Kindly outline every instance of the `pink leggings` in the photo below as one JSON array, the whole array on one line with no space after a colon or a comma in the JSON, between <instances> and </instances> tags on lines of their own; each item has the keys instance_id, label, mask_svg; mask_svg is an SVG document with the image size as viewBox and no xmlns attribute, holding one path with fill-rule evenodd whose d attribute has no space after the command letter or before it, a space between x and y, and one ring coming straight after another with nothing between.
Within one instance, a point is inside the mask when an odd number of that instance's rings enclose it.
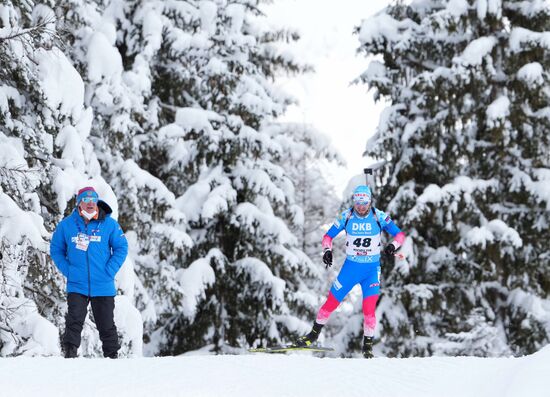
<instances>
[{"instance_id":1,"label":"pink leggings","mask_svg":"<svg viewBox=\"0 0 550 397\"><path fill-rule=\"evenodd\" d=\"M378 295L372 295L364 298L362 303L364 318L364 335L366 336L373 337L376 324L375 310L378 297ZM320 309L316 318L316 322L320 324L326 324L332 312L338 307L340 303L330 291L326 301Z\"/></svg>"}]
</instances>

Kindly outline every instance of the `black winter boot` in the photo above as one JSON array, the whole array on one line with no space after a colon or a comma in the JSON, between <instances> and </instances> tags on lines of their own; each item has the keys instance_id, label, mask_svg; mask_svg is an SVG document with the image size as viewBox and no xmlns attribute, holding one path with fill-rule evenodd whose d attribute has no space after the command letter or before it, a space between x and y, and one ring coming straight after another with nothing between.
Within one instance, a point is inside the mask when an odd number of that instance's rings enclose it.
<instances>
[{"instance_id":1,"label":"black winter boot","mask_svg":"<svg viewBox=\"0 0 550 397\"><path fill-rule=\"evenodd\" d=\"M64 357L67 358L77 358L78 356L77 351L79 349L75 346L70 344L66 344L65 346L64 344Z\"/></svg>"},{"instance_id":2,"label":"black winter boot","mask_svg":"<svg viewBox=\"0 0 550 397\"><path fill-rule=\"evenodd\" d=\"M373 351L372 352L373 344L373 337L364 336L363 341L363 345L362 349L363 357L369 359L374 358Z\"/></svg>"},{"instance_id":3,"label":"black winter boot","mask_svg":"<svg viewBox=\"0 0 550 397\"><path fill-rule=\"evenodd\" d=\"M310 346L317 341L317 340L324 325L323 324L319 324L315 321L312 329L308 334L297 339L293 344L294 347L306 347Z\"/></svg>"}]
</instances>

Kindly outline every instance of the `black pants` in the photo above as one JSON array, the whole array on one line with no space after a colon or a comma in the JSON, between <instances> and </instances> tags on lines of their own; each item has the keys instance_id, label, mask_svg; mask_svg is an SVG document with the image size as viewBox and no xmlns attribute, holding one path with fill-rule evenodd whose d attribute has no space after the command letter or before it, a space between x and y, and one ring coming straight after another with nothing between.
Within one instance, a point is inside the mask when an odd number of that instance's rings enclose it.
<instances>
[{"instance_id":1,"label":"black pants","mask_svg":"<svg viewBox=\"0 0 550 397\"><path fill-rule=\"evenodd\" d=\"M63 339L63 344L79 347L81 342L81 334L86 316L87 312L88 302L91 302L92 311L102 344L103 353L105 357L117 356L116 355L120 347L118 340L117 330L114 321L114 297L103 296L90 298L84 295L76 293L68 293L68 310L66 318L66 327Z\"/></svg>"}]
</instances>

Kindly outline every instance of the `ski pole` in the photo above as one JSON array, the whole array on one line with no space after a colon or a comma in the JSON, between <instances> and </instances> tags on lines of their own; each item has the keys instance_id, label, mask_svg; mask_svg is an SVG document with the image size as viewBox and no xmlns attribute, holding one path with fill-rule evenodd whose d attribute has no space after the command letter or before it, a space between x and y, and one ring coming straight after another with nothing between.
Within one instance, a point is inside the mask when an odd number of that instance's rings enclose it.
<instances>
[{"instance_id":1,"label":"ski pole","mask_svg":"<svg viewBox=\"0 0 550 397\"><path fill-rule=\"evenodd\" d=\"M367 186L371 187L372 190L372 186L368 186L371 185L373 184L368 182L372 182L373 181L369 181L369 176L370 174L372 180L373 178L373 169L371 168L364 168L363 172L364 172L366 180L366 182Z\"/></svg>"}]
</instances>

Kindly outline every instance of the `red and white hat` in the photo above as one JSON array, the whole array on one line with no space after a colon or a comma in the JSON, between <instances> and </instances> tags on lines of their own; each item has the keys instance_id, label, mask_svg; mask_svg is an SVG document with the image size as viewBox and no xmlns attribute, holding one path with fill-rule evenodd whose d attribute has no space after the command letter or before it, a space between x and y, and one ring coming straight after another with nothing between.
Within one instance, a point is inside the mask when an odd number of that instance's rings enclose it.
<instances>
[{"instance_id":1,"label":"red and white hat","mask_svg":"<svg viewBox=\"0 0 550 397\"><path fill-rule=\"evenodd\" d=\"M367 205L371 203L372 197L371 191L369 187L365 185L359 185L355 190L353 194L353 200L355 204L358 204Z\"/></svg>"},{"instance_id":2,"label":"red and white hat","mask_svg":"<svg viewBox=\"0 0 550 397\"><path fill-rule=\"evenodd\" d=\"M84 187L78 191L77 198L77 205L80 204L81 200L85 197L93 197L97 199L99 199L99 197L97 193L93 187Z\"/></svg>"}]
</instances>

